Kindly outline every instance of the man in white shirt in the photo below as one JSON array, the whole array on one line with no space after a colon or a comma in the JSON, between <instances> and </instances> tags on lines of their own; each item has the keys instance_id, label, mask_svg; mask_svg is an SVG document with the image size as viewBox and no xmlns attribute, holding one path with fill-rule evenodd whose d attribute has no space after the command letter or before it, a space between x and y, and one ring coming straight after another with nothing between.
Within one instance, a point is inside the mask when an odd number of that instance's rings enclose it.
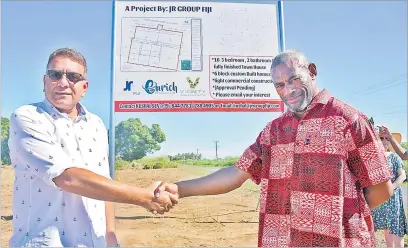
<instances>
[{"instance_id":1,"label":"man in white shirt","mask_svg":"<svg viewBox=\"0 0 408 248\"><path fill-rule=\"evenodd\" d=\"M11 114L9 145L12 164L15 169L15 177L13 197L13 234L9 242L10 247L32 246L73 247L85 246L91 247L118 246L115 231L115 219L113 202L132 204L141 206L154 213L165 213L178 202L176 196L168 194L160 198L154 198L154 185L149 188L141 188L121 183L110 178L109 174L107 130L100 118L86 109L79 101L85 94L88 88L86 60L82 54L72 49L63 48L57 50L50 55L43 80L44 84L45 99L41 102L19 107Z\"/></svg>"}]
</instances>

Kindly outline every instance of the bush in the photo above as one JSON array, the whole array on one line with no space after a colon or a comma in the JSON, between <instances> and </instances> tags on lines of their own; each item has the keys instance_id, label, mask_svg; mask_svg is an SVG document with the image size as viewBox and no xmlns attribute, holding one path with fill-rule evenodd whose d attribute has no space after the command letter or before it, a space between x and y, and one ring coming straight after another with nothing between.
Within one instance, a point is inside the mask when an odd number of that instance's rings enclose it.
<instances>
[{"instance_id":1,"label":"bush","mask_svg":"<svg viewBox=\"0 0 408 248\"><path fill-rule=\"evenodd\" d=\"M238 161L239 157L226 157L226 158L215 160L204 159L202 160L193 160L191 159L187 160L183 160L177 161L178 163L186 165L200 166L209 167L228 167L233 165Z\"/></svg>"},{"instance_id":2,"label":"bush","mask_svg":"<svg viewBox=\"0 0 408 248\"><path fill-rule=\"evenodd\" d=\"M128 167L129 167L129 162L125 161L121 159L117 159L115 162L115 169L118 170L124 169Z\"/></svg>"},{"instance_id":3,"label":"bush","mask_svg":"<svg viewBox=\"0 0 408 248\"><path fill-rule=\"evenodd\" d=\"M164 156L162 157L145 157L136 161L138 163L144 168L142 169L154 169L173 168L177 168L178 166L179 165L175 162L171 161L170 160L168 157Z\"/></svg>"},{"instance_id":4,"label":"bush","mask_svg":"<svg viewBox=\"0 0 408 248\"><path fill-rule=\"evenodd\" d=\"M173 168L177 168L178 164L174 162L170 161L171 160L167 157L145 157L143 158L138 160L130 161L132 162L125 161L121 159L117 159L115 163L115 169L119 170L128 168L147 169L152 169Z\"/></svg>"}]
</instances>

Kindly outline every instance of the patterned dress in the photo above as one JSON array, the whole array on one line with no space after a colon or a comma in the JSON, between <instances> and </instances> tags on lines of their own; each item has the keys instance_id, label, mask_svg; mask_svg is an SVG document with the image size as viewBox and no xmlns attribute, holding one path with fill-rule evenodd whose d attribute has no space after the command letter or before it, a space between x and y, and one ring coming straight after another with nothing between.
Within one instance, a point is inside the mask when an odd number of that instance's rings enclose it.
<instances>
[{"instance_id":1,"label":"patterned dress","mask_svg":"<svg viewBox=\"0 0 408 248\"><path fill-rule=\"evenodd\" d=\"M373 217L375 230L382 230L389 229L389 233L402 237L406 234L408 234L408 226L407 219L404 212L403 200L402 193L402 189L403 188L399 187L394 190L393 196L387 201L377 208L372 210ZM394 182L398 175L397 171L401 168L404 169L403 163L400 157L395 153L389 153L387 157L388 162L392 170L394 175L391 181Z\"/></svg>"}]
</instances>

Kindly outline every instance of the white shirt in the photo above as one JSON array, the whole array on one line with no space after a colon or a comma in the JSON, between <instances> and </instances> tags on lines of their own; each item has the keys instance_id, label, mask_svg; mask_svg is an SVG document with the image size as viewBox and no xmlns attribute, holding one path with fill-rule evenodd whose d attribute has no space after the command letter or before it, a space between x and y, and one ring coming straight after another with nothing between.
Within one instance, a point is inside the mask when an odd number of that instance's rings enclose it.
<instances>
[{"instance_id":1,"label":"white shirt","mask_svg":"<svg viewBox=\"0 0 408 248\"><path fill-rule=\"evenodd\" d=\"M9 242L10 247L32 246L73 247L106 247L105 239L106 231L105 202L89 198L63 191L56 186L52 179L63 173L65 169L73 167L84 168L101 175L109 178L108 146L107 131L101 119L97 116L89 112L80 104L80 114L74 122L65 114L60 112L45 99L43 102L22 106L15 110L10 119L10 130L9 145L11 162L15 170L15 176L13 198L13 234Z\"/></svg>"}]
</instances>

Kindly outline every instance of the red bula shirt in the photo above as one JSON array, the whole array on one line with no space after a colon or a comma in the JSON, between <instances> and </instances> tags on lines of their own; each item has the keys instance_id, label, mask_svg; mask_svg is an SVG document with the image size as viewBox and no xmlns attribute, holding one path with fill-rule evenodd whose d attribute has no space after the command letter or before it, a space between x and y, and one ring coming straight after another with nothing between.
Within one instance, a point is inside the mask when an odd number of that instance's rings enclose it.
<instances>
[{"instance_id":1,"label":"red bula shirt","mask_svg":"<svg viewBox=\"0 0 408 248\"><path fill-rule=\"evenodd\" d=\"M327 90L322 90L313 100L303 118L299 120L292 112L286 112L278 118L270 122L259 135L254 144L247 148L235 166L251 174L253 182L261 185L258 247L302 246L307 247L318 246L367 247L376 245L372 216L363 194L363 188L386 181L392 177L384 152L384 147L365 115L335 98Z\"/></svg>"}]
</instances>

